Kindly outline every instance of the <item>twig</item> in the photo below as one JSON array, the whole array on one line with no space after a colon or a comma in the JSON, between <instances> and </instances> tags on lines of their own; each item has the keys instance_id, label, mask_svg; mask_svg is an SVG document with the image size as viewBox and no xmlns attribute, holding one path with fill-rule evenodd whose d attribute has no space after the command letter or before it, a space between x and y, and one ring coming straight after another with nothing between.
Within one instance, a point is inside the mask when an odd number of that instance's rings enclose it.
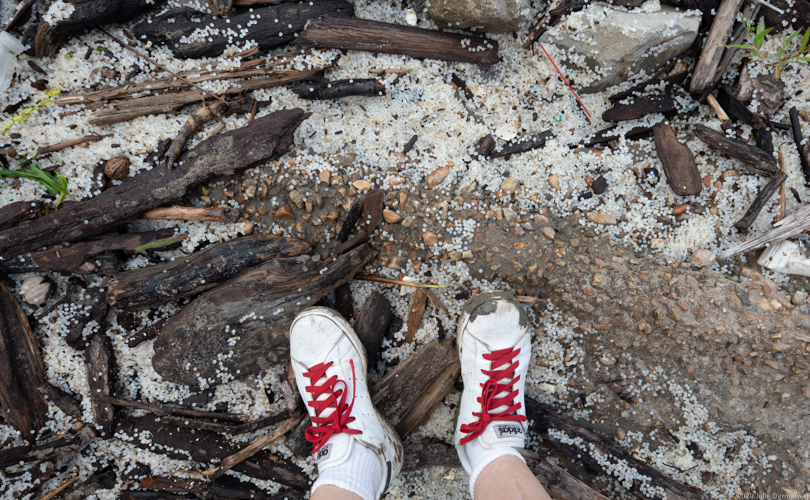
<instances>
[{"instance_id":1,"label":"twig","mask_svg":"<svg viewBox=\"0 0 810 500\"><path fill-rule=\"evenodd\" d=\"M369 281L383 283L387 284L404 286L418 288L448 288L448 285L436 285L415 283L402 280L370 275L358 274L354 276L354 279L364 281Z\"/></svg>"},{"instance_id":2,"label":"twig","mask_svg":"<svg viewBox=\"0 0 810 500\"><path fill-rule=\"evenodd\" d=\"M571 86L561 71L557 66L548 53L542 44L539 44L541 48L560 76L566 84L573 94L589 118L592 117L584 104L576 93Z\"/></svg>"},{"instance_id":3,"label":"twig","mask_svg":"<svg viewBox=\"0 0 810 500\"><path fill-rule=\"evenodd\" d=\"M785 182L780 187L779 213L777 217L777 222L783 220L786 216L786 201ZM784 173L785 169L783 153L779 149L778 154L778 160L780 167L780 172Z\"/></svg>"},{"instance_id":4,"label":"twig","mask_svg":"<svg viewBox=\"0 0 810 500\"><path fill-rule=\"evenodd\" d=\"M803 136L802 135L801 126L798 115L797 109L795 106L790 108L789 113L793 135L794 141L796 145L800 160L801 167L806 181L810 183L810 165L803 154L802 147Z\"/></svg>"},{"instance_id":5,"label":"twig","mask_svg":"<svg viewBox=\"0 0 810 500\"><path fill-rule=\"evenodd\" d=\"M711 107L712 107L723 124L730 123L730 117L726 113L715 97L711 94L707 95L707 100Z\"/></svg>"},{"instance_id":6,"label":"twig","mask_svg":"<svg viewBox=\"0 0 810 500\"><path fill-rule=\"evenodd\" d=\"M43 156L64 149L77 145L85 143L98 141L112 136L112 134L105 135L95 135L80 137L49 146L43 147L37 149L37 155Z\"/></svg>"},{"instance_id":7,"label":"twig","mask_svg":"<svg viewBox=\"0 0 810 500\"><path fill-rule=\"evenodd\" d=\"M403 75L408 73L413 70L409 68L395 68L381 69L375 68L373 69L369 69L369 72L377 75L384 74L392 74Z\"/></svg>"},{"instance_id":8,"label":"twig","mask_svg":"<svg viewBox=\"0 0 810 500\"><path fill-rule=\"evenodd\" d=\"M254 100L251 113L248 122L252 122L256 114L258 107L258 100Z\"/></svg>"},{"instance_id":9,"label":"twig","mask_svg":"<svg viewBox=\"0 0 810 500\"><path fill-rule=\"evenodd\" d=\"M144 410L156 413L160 413L183 416L194 418L208 418L239 423L244 423L248 417L242 414L232 414L215 412L191 410L182 408L168 407L155 404L126 400L114 397L98 396L91 398L95 401L107 403L117 406L121 406Z\"/></svg>"},{"instance_id":10,"label":"twig","mask_svg":"<svg viewBox=\"0 0 810 500\"><path fill-rule=\"evenodd\" d=\"M153 65L192 86L193 87L225 104L227 103L223 98L212 93L198 86L187 79L175 73L144 55L107 31L99 26L96 26L97 29L118 43L118 44L142 58Z\"/></svg>"},{"instance_id":11,"label":"twig","mask_svg":"<svg viewBox=\"0 0 810 500\"><path fill-rule=\"evenodd\" d=\"M55 489L44 496L39 499L41 500L50 500L54 498L66 489L79 480L79 476L77 475L69 479L64 482Z\"/></svg>"},{"instance_id":12,"label":"twig","mask_svg":"<svg viewBox=\"0 0 810 500\"><path fill-rule=\"evenodd\" d=\"M238 452L223 459L219 467L201 472L202 476L210 476L219 477L234 466L257 453L277 440L288 432L304 418L305 414L301 414L290 418L284 422L271 434L263 436Z\"/></svg>"},{"instance_id":13,"label":"twig","mask_svg":"<svg viewBox=\"0 0 810 500\"><path fill-rule=\"evenodd\" d=\"M237 220L239 216L239 209L231 207L226 208L200 207L171 206L169 207L161 207L149 210L142 215L142 218L147 219L182 220L206 221L217 222L233 222Z\"/></svg>"}]
</instances>

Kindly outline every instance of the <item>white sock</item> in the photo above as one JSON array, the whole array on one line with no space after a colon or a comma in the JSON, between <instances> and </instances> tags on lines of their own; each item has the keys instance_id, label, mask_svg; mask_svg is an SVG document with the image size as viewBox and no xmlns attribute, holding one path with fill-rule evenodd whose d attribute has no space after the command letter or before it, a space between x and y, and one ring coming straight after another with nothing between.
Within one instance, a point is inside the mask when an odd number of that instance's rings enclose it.
<instances>
[{"instance_id":1,"label":"white sock","mask_svg":"<svg viewBox=\"0 0 810 500\"><path fill-rule=\"evenodd\" d=\"M382 476L380 461L375 452L355 440L348 459L341 464L319 471L319 475L312 487L313 494L319 486L330 485L340 488L355 494L366 500L377 500L377 494Z\"/></svg>"},{"instance_id":2,"label":"white sock","mask_svg":"<svg viewBox=\"0 0 810 500\"><path fill-rule=\"evenodd\" d=\"M487 448L482 445L480 438L476 438L464 445L467 456L470 462L472 471L470 475L470 480L469 487L471 496L474 498L474 489L476 481L485 468L494 461L503 456L510 455L518 457L525 463L525 460L515 448L510 446L499 446L492 448Z\"/></svg>"}]
</instances>

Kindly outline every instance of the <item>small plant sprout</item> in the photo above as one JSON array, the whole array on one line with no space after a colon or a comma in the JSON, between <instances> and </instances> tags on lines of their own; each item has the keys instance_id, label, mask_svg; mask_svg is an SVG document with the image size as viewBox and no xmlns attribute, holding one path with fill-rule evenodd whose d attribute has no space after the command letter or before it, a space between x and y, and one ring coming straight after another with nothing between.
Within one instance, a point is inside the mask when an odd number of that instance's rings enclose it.
<instances>
[{"instance_id":1,"label":"small plant sprout","mask_svg":"<svg viewBox=\"0 0 810 500\"><path fill-rule=\"evenodd\" d=\"M810 62L810 57L803 55L806 51L810 40L810 29L806 30L797 50L791 51L790 45L801 35L801 30L797 30L785 39L779 42L776 52L776 59L768 62L769 54L763 48L765 37L771 32L773 28L765 28L764 20L760 20L759 24L755 26L753 22L739 13L740 20L744 25L748 34L749 44L729 45L728 46L748 51L748 57L766 66L773 66L773 76L777 81L781 79L781 75L786 66L791 63L804 64Z\"/></svg>"},{"instance_id":2,"label":"small plant sprout","mask_svg":"<svg viewBox=\"0 0 810 500\"><path fill-rule=\"evenodd\" d=\"M70 194L68 190L68 179L64 176L56 172L47 172L41 169L38 165L32 162L35 157L23 160L19 163L30 167L26 170L20 170L0 169L0 177L20 177L37 181L45 187L52 196L57 196L56 207L60 205L64 198Z\"/></svg>"}]
</instances>

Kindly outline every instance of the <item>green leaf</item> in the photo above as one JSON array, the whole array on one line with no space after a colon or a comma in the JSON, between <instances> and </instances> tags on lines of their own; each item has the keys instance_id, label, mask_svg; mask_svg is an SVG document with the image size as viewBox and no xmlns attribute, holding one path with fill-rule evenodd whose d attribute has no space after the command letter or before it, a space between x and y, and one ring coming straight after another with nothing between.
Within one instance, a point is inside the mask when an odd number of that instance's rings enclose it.
<instances>
[{"instance_id":1,"label":"green leaf","mask_svg":"<svg viewBox=\"0 0 810 500\"><path fill-rule=\"evenodd\" d=\"M798 30L792 34L785 40L784 41L782 45L786 48L795 37L801 33L801 32L802 31Z\"/></svg>"},{"instance_id":2,"label":"green leaf","mask_svg":"<svg viewBox=\"0 0 810 500\"><path fill-rule=\"evenodd\" d=\"M731 44L733 45L726 45L726 47L736 48L748 50L752 50L753 48L752 46L748 45L735 45Z\"/></svg>"},{"instance_id":3,"label":"green leaf","mask_svg":"<svg viewBox=\"0 0 810 500\"><path fill-rule=\"evenodd\" d=\"M777 86L771 82L766 80L762 80L762 83L766 85L770 86L776 89L777 89Z\"/></svg>"},{"instance_id":4,"label":"green leaf","mask_svg":"<svg viewBox=\"0 0 810 500\"><path fill-rule=\"evenodd\" d=\"M41 184L53 195L59 197L56 204L57 208L66 195L70 194L67 188L68 184L68 179L57 172L46 172L36 165L31 165L28 170L18 170L0 169L0 177L19 177L37 181Z\"/></svg>"},{"instance_id":5,"label":"green leaf","mask_svg":"<svg viewBox=\"0 0 810 500\"><path fill-rule=\"evenodd\" d=\"M74 54L73 52L67 52L64 57L67 58L72 58Z\"/></svg>"},{"instance_id":6,"label":"green leaf","mask_svg":"<svg viewBox=\"0 0 810 500\"><path fill-rule=\"evenodd\" d=\"M804 51L807 47L809 41L810 43L810 29L806 29L804 36L800 45L799 50L800 53Z\"/></svg>"},{"instance_id":7,"label":"green leaf","mask_svg":"<svg viewBox=\"0 0 810 500\"><path fill-rule=\"evenodd\" d=\"M135 252L138 253L153 249L159 248L183 241L187 236L187 234L180 234L167 238L155 240L136 247L134 249Z\"/></svg>"},{"instance_id":8,"label":"green leaf","mask_svg":"<svg viewBox=\"0 0 810 500\"><path fill-rule=\"evenodd\" d=\"M799 57L795 59L797 62L806 63L810 62L810 57Z\"/></svg>"},{"instance_id":9,"label":"green leaf","mask_svg":"<svg viewBox=\"0 0 810 500\"><path fill-rule=\"evenodd\" d=\"M761 31L758 31L756 37L752 40L752 44L758 49L760 49L763 43L765 36L772 30L769 28ZM760 27L762 27L765 25L761 22Z\"/></svg>"},{"instance_id":10,"label":"green leaf","mask_svg":"<svg viewBox=\"0 0 810 500\"><path fill-rule=\"evenodd\" d=\"M97 46L96 50L99 52L104 52L105 48L102 46Z\"/></svg>"}]
</instances>

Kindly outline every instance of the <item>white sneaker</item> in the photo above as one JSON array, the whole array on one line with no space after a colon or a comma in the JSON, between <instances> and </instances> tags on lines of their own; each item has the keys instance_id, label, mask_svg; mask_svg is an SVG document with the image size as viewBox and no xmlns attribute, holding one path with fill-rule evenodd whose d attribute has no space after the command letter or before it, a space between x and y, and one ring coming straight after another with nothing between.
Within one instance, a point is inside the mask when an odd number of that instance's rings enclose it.
<instances>
[{"instance_id":1,"label":"white sneaker","mask_svg":"<svg viewBox=\"0 0 810 500\"><path fill-rule=\"evenodd\" d=\"M467 472L472 475L473 466L464 445L476 439L485 451L503 447L520 448L525 447L525 434L527 427L525 412L524 391L525 378L531 356L531 338L528 318L525 312L511 294L503 292L491 292L478 294L464 306L457 332L457 338L464 388L460 402L454 441L461 462Z\"/></svg>"},{"instance_id":2,"label":"white sneaker","mask_svg":"<svg viewBox=\"0 0 810 500\"><path fill-rule=\"evenodd\" d=\"M311 307L298 314L290 328L290 354L298 388L307 408L313 425L306 430L306 439L314 444L312 454L316 454L319 472L340 465L347 461L354 445L359 443L374 451L380 462L382 478L377 489L378 497L382 495L402 468L403 448L398 435L376 410L372 403L365 378L367 369L365 350L359 338L350 325L336 311L323 307Z\"/></svg>"}]
</instances>

